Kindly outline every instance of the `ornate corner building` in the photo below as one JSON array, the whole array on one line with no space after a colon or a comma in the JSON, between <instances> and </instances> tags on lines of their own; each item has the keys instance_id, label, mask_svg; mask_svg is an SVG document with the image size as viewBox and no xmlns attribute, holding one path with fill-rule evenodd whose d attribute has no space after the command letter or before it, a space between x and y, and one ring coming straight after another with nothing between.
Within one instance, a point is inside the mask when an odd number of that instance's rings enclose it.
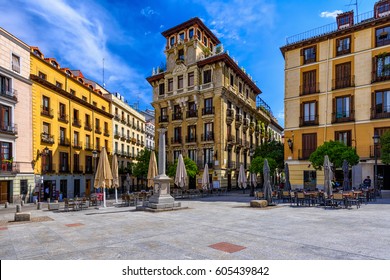
<instances>
[{"instance_id":1,"label":"ornate corner building","mask_svg":"<svg viewBox=\"0 0 390 280\"><path fill-rule=\"evenodd\" d=\"M355 16L353 11L339 14L335 23L312 30L287 38L287 44L280 49L285 59L285 141L290 144L285 146L285 160L289 162L291 183L293 187L312 187L323 184L323 172L316 172L310 165L309 158L312 152L326 141L340 141L355 148L361 162L352 168L352 186L357 188L366 176L374 177L375 155L380 158L380 145L374 145L373 135L381 135L390 128L390 0L383 0L375 3L373 11ZM385 189L390 187L390 168L378 160L378 178L383 178Z\"/></svg>"},{"instance_id":2,"label":"ornate corner building","mask_svg":"<svg viewBox=\"0 0 390 280\"><path fill-rule=\"evenodd\" d=\"M163 127L167 128L166 137L167 163L172 163L178 158L180 153L196 162L200 171L198 177L190 178L189 188L196 188L206 164L208 164L210 181L219 181L220 187L235 188L239 168L242 163L247 170L250 163L250 151L269 138L269 125L273 118L271 114L261 106L256 106L256 99L261 91L244 68L238 66L237 62L229 56L228 52L224 52L219 40L198 17L192 19L167 30L162 33L166 40L166 66L153 71L153 75L147 78L153 89L153 100L152 104L155 109L156 129ZM158 141L158 133L156 133L156 141Z\"/></svg>"}]
</instances>

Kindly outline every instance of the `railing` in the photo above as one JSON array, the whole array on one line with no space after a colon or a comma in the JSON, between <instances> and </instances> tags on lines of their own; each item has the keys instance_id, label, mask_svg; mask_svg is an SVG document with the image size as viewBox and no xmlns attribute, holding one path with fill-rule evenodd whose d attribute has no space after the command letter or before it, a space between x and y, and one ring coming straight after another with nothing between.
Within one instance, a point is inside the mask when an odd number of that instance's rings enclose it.
<instances>
[{"instance_id":1,"label":"railing","mask_svg":"<svg viewBox=\"0 0 390 280\"><path fill-rule=\"evenodd\" d=\"M186 139L186 143L196 143L197 139L197 137L195 136L188 136L187 134Z\"/></svg>"},{"instance_id":2,"label":"railing","mask_svg":"<svg viewBox=\"0 0 390 280\"><path fill-rule=\"evenodd\" d=\"M180 112L176 112L172 114L172 120L182 120L183 118L182 117L182 113Z\"/></svg>"},{"instance_id":3,"label":"railing","mask_svg":"<svg viewBox=\"0 0 390 280\"><path fill-rule=\"evenodd\" d=\"M0 173L19 173L20 171L20 164L18 162L14 162L7 160L2 160L1 162L1 166Z\"/></svg>"},{"instance_id":4,"label":"railing","mask_svg":"<svg viewBox=\"0 0 390 280\"><path fill-rule=\"evenodd\" d=\"M196 110L189 110L187 111L186 112L186 118L197 118L198 116L198 111Z\"/></svg>"},{"instance_id":5,"label":"railing","mask_svg":"<svg viewBox=\"0 0 390 280\"><path fill-rule=\"evenodd\" d=\"M235 170L233 169L236 169L236 162L235 161L231 161L229 162L228 160L227 167L227 168Z\"/></svg>"},{"instance_id":6,"label":"railing","mask_svg":"<svg viewBox=\"0 0 390 280\"><path fill-rule=\"evenodd\" d=\"M52 118L53 118L53 109L47 108L49 107L41 106L41 114L42 116L46 116Z\"/></svg>"},{"instance_id":7,"label":"railing","mask_svg":"<svg viewBox=\"0 0 390 280\"><path fill-rule=\"evenodd\" d=\"M169 118L168 115L163 115L159 117L159 121L160 123L163 122L169 122Z\"/></svg>"},{"instance_id":8,"label":"railing","mask_svg":"<svg viewBox=\"0 0 390 280\"><path fill-rule=\"evenodd\" d=\"M205 134L201 134L201 140L204 141L214 141L214 133L212 132L206 132Z\"/></svg>"},{"instance_id":9,"label":"railing","mask_svg":"<svg viewBox=\"0 0 390 280\"><path fill-rule=\"evenodd\" d=\"M56 169L54 164L46 164L48 165L43 165L41 171L42 174L53 173L55 172L55 168Z\"/></svg>"},{"instance_id":10,"label":"railing","mask_svg":"<svg viewBox=\"0 0 390 280\"><path fill-rule=\"evenodd\" d=\"M86 144L85 145L85 150L89 151L93 151L93 145L88 143Z\"/></svg>"},{"instance_id":11,"label":"railing","mask_svg":"<svg viewBox=\"0 0 390 280\"><path fill-rule=\"evenodd\" d=\"M341 79L333 79L332 82L332 90L344 88L350 87L354 87L355 85L355 75L353 75L351 76L345 77Z\"/></svg>"},{"instance_id":12,"label":"railing","mask_svg":"<svg viewBox=\"0 0 390 280\"><path fill-rule=\"evenodd\" d=\"M181 144L182 142L182 137L180 136L178 137L172 137L171 140L171 144Z\"/></svg>"},{"instance_id":13,"label":"railing","mask_svg":"<svg viewBox=\"0 0 390 280\"><path fill-rule=\"evenodd\" d=\"M384 81L390 80L390 71L384 71L380 73L377 72L377 70L373 70L375 71L372 71L372 83Z\"/></svg>"},{"instance_id":14,"label":"railing","mask_svg":"<svg viewBox=\"0 0 390 280\"><path fill-rule=\"evenodd\" d=\"M72 125L77 127L81 127L81 121L79 119L75 118L73 118L73 120Z\"/></svg>"},{"instance_id":15,"label":"railing","mask_svg":"<svg viewBox=\"0 0 390 280\"><path fill-rule=\"evenodd\" d=\"M97 126L99 127L95 127L95 133L100 134L102 133L101 127Z\"/></svg>"},{"instance_id":16,"label":"railing","mask_svg":"<svg viewBox=\"0 0 390 280\"><path fill-rule=\"evenodd\" d=\"M214 113L214 107L206 107L202 109L202 116L207 115L213 115Z\"/></svg>"},{"instance_id":17,"label":"railing","mask_svg":"<svg viewBox=\"0 0 390 280\"><path fill-rule=\"evenodd\" d=\"M58 114L58 121L65 122L63 123L68 123L68 115L66 114L64 114L60 112Z\"/></svg>"},{"instance_id":18,"label":"railing","mask_svg":"<svg viewBox=\"0 0 390 280\"><path fill-rule=\"evenodd\" d=\"M352 111L345 111L332 113L332 123L338 123L345 122L354 121L354 110L350 110Z\"/></svg>"},{"instance_id":19,"label":"railing","mask_svg":"<svg viewBox=\"0 0 390 280\"><path fill-rule=\"evenodd\" d=\"M59 173L68 173L70 172L69 167L69 165L67 164L65 165L63 165L59 166Z\"/></svg>"},{"instance_id":20,"label":"railing","mask_svg":"<svg viewBox=\"0 0 390 280\"><path fill-rule=\"evenodd\" d=\"M319 118L318 114L316 115L312 115L308 116L300 117L300 126L307 126L318 125L319 123Z\"/></svg>"},{"instance_id":21,"label":"railing","mask_svg":"<svg viewBox=\"0 0 390 280\"><path fill-rule=\"evenodd\" d=\"M54 136L46 133L41 133L41 142L51 144L55 143L54 142Z\"/></svg>"},{"instance_id":22,"label":"railing","mask_svg":"<svg viewBox=\"0 0 390 280\"><path fill-rule=\"evenodd\" d=\"M73 173L83 173L83 166L75 164L73 166Z\"/></svg>"},{"instance_id":23,"label":"railing","mask_svg":"<svg viewBox=\"0 0 390 280\"><path fill-rule=\"evenodd\" d=\"M92 127L90 123L89 122L85 122L84 129L88 131L92 131Z\"/></svg>"},{"instance_id":24,"label":"railing","mask_svg":"<svg viewBox=\"0 0 390 280\"><path fill-rule=\"evenodd\" d=\"M319 93L319 83L316 83L312 84L304 85L300 86L300 95L304 95L316 93Z\"/></svg>"},{"instance_id":25,"label":"railing","mask_svg":"<svg viewBox=\"0 0 390 280\"><path fill-rule=\"evenodd\" d=\"M0 131L1 133L14 134L14 135L17 134L18 130L17 132L17 125L15 124L5 122L1 122L0 127Z\"/></svg>"},{"instance_id":26,"label":"railing","mask_svg":"<svg viewBox=\"0 0 390 280\"><path fill-rule=\"evenodd\" d=\"M68 138L60 137L59 136L59 140L58 144L61 146L70 146L70 142Z\"/></svg>"},{"instance_id":27,"label":"railing","mask_svg":"<svg viewBox=\"0 0 390 280\"><path fill-rule=\"evenodd\" d=\"M119 121L120 119L119 115L117 114L115 114L114 117L115 120Z\"/></svg>"},{"instance_id":28,"label":"railing","mask_svg":"<svg viewBox=\"0 0 390 280\"><path fill-rule=\"evenodd\" d=\"M115 131L114 134L114 138L119 139L121 137L121 133L119 131Z\"/></svg>"},{"instance_id":29,"label":"railing","mask_svg":"<svg viewBox=\"0 0 390 280\"><path fill-rule=\"evenodd\" d=\"M230 142L235 143L236 141L235 142L236 139L234 135L227 135L227 141Z\"/></svg>"},{"instance_id":30,"label":"railing","mask_svg":"<svg viewBox=\"0 0 390 280\"><path fill-rule=\"evenodd\" d=\"M11 90L1 89L0 91L0 95L7 98L11 99L15 101L17 101L18 97L17 99L17 90L9 89Z\"/></svg>"},{"instance_id":31,"label":"railing","mask_svg":"<svg viewBox=\"0 0 390 280\"><path fill-rule=\"evenodd\" d=\"M72 143L72 147L76 149L82 149L82 142L78 141L76 142L74 142Z\"/></svg>"},{"instance_id":32,"label":"railing","mask_svg":"<svg viewBox=\"0 0 390 280\"><path fill-rule=\"evenodd\" d=\"M390 118L390 106L381 106L378 108L374 108L376 107L371 108L371 119L375 119Z\"/></svg>"},{"instance_id":33,"label":"railing","mask_svg":"<svg viewBox=\"0 0 390 280\"><path fill-rule=\"evenodd\" d=\"M108 136L106 137L110 136L109 131L106 127L104 130L104 136Z\"/></svg>"},{"instance_id":34,"label":"railing","mask_svg":"<svg viewBox=\"0 0 390 280\"><path fill-rule=\"evenodd\" d=\"M242 114L238 114L240 113L236 114L235 118L236 124L241 124L243 119L243 118Z\"/></svg>"}]
</instances>

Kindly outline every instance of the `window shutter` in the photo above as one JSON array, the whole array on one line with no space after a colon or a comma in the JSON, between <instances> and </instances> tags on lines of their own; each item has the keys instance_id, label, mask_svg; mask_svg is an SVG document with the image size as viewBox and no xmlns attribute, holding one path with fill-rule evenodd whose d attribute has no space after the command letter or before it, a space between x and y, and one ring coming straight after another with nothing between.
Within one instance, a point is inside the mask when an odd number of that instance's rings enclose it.
<instances>
[{"instance_id":1,"label":"window shutter","mask_svg":"<svg viewBox=\"0 0 390 280\"><path fill-rule=\"evenodd\" d=\"M377 65L377 57L373 57L372 60L372 81L373 83L376 79L377 75L376 71Z\"/></svg>"}]
</instances>

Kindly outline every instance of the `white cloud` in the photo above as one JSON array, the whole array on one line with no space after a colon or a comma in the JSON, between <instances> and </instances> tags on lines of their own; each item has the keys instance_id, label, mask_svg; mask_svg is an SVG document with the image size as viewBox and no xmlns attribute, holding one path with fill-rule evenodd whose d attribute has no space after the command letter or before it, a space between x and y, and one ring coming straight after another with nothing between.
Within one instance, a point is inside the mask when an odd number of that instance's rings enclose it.
<instances>
[{"instance_id":1,"label":"white cloud","mask_svg":"<svg viewBox=\"0 0 390 280\"><path fill-rule=\"evenodd\" d=\"M158 12L154 11L150 6L148 6L142 9L141 10L141 14L146 17L150 17L156 14L158 15Z\"/></svg>"},{"instance_id":2,"label":"white cloud","mask_svg":"<svg viewBox=\"0 0 390 280\"><path fill-rule=\"evenodd\" d=\"M344 12L341 10L336 10L332 12L324 11L326 12L321 12L320 17L325 18L330 18L328 17L336 18L338 14L340 14Z\"/></svg>"}]
</instances>

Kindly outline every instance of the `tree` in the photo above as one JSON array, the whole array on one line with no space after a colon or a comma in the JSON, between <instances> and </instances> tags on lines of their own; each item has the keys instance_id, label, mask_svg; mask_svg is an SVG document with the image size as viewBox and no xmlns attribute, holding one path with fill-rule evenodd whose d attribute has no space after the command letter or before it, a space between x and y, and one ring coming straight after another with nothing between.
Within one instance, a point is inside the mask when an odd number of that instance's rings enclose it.
<instances>
[{"instance_id":1,"label":"tree","mask_svg":"<svg viewBox=\"0 0 390 280\"><path fill-rule=\"evenodd\" d=\"M324 155L328 155L330 162L333 163L333 168L341 168L344 160L348 161L349 165L353 166L359 163L359 157L356 153L355 149L346 145L342 142L338 141L329 141L318 147L310 156L309 160L314 168L317 170L321 170L323 166L324 160Z\"/></svg>"},{"instance_id":2,"label":"tree","mask_svg":"<svg viewBox=\"0 0 390 280\"><path fill-rule=\"evenodd\" d=\"M282 143L275 141L269 141L271 142L266 142L264 143L260 146L256 148L253 159L254 158L259 157L263 158L272 159L275 161L276 165L277 168L282 169L284 168L284 148Z\"/></svg>"},{"instance_id":3,"label":"tree","mask_svg":"<svg viewBox=\"0 0 390 280\"><path fill-rule=\"evenodd\" d=\"M198 172L198 168L195 162L189 158L188 157L184 157L183 159L186 167L187 175L190 177L194 177ZM174 163L169 165L167 169L167 176L171 177L175 177L176 173L177 165L177 159Z\"/></svg>"},{"instance_id":4,"label":"tree","mask_svg":"<svg viewBox=\"0 0 390 280\"><path fill-rule=\"evenodd\" d=\"M381 157L382 163L386 164L390 164L390 130L389 130L383 134L380 139L381 149Z\"/></svg>"},{"instance_id":5,"label":"tree","mask_svg":"<svg viewBox=\"0 0 390 280\"><path fill-rule=\"evenodd\" d=\"M263 171L264 163L265 158L258 156L254 158L253 157L249 170L252 173L254 173L263 175ZM277 162L272 158L267 158L270 169L270 173L273 174L273 173L277 167Z\"/></svg>"},{"instance_id":6,"label":"tree","mask_svg":"<svg viewBox=\"0 0 390 280\"><path fill-rule=\"evenodd\" d=\"M141 150L136 159L137 161L133 168L133 175L137 177L138 178L146 178L147 176L149 165L151 151L146 149L142 149L144 150Z\"/></svg>"}]
</instances>

